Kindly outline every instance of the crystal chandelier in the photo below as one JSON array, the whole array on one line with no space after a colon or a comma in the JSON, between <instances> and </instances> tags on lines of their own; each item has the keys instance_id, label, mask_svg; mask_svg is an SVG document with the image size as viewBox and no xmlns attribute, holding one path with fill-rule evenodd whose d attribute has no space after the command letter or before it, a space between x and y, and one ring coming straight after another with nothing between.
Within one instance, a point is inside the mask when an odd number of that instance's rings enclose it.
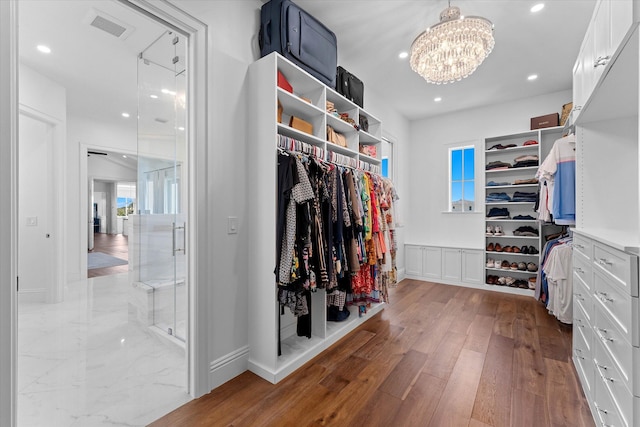
<instances>
[{"instance_id":1,"label":"crystal chandelier","mask_svg":"<svg viewBox=\"0 0 640 427\"><path fill-rule=\"evenodd\" d=\"M484 60L494 48L493 24L485 18L473 16L461 17L459 8L451 6L449 0L449 7L440 13L440 22L432 26L420 34L412 43L410 63L412 69L424 78L427 82L437 84L444 84L458 81L469 76Z\"/></svg>"}]
</instances>

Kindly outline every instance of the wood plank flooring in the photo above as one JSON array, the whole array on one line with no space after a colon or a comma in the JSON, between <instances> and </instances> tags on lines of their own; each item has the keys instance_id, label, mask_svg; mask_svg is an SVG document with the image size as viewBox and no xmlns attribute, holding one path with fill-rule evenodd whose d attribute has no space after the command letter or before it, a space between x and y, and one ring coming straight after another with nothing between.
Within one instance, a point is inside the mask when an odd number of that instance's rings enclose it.
<instances>
[{"instance_id":1,"label":"wood plank flooring","mask_svg":"<svg viewBox=\"0 0 640 427\"><path fill-rule=\"evenodd\" d=\"M391 293L391 304L336 344L275 386L248 371L202 397L188 403L150 425L154 427L172 426L441 426L497 427L506 426L568 426L585 427L594 425L570 358L572 329L548 314L545 307L534 298L404 279Z\"/></svg>"},{"instance_id":2,"label":"wood plank flooring","mask_svg":"<svg viewBox=\"0 0 640 427\"><path fill-rule=\"evenodd\" d=\"M128 260L128 237L121 234L112 235L104 233L94 233L94 248L91 252L101 252L122 259ZM128 264L116 266L86 270L88 279L92 277L104 276L127 272L128 270Z\"/></svg>"}]
</instances>

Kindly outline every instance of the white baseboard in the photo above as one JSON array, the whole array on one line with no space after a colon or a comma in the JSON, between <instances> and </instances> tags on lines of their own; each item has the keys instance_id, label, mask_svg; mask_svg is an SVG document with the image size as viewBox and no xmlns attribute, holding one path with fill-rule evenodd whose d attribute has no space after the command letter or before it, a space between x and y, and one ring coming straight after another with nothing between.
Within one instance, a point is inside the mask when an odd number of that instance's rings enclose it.
<instances>
[{"instance_id":1,"label":"white baseboard","mask_svg":"<svg viewBox=\"0 0 640 427\"><path fill-rule=\"evenodd\" d=\"M210 362L209 381L209 387L212 390L248 370L249 346L244 346L215 360Z\"/></svg>"},{"instance_id":2,"label":"white baseboard","mask_svg":"<svg viewBox=\"0 0 640 427\"><path fill-rule=\"evenodd\" d=\"M47 290L44 288L34 288L32 289L26 289L18 291L18 303L42 303L46 302L46 295Z\"/></svg>"}]
</instances>

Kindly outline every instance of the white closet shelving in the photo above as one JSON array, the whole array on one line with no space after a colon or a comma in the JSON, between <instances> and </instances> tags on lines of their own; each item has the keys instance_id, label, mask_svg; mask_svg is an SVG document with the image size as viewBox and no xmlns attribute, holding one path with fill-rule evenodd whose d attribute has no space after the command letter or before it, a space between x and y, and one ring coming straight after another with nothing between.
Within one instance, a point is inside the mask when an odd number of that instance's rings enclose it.
<instances>
[{"instance_id":1,"label":"white closet shelving","mask_svg":"<svg viewBox=\"0 0 640 427\"><path fill-rule=\"evenodd\" d=\"M493 290L532 296L533 290L488 283L489 276L506 277L528 281L529 278L536 276L540 261L540 254L545 235L555 231L555 226L540 223L535 209L535 202L524 202L512 201L515 192L536 193L538 189L538 183L515 184L516 180L527 180L535 177L539 166L530 166L515 168L485 170L485 216L489 214L492 208L507 209L510 219L501 219L486 217L485 222L486 247L484 283ZM494 137L485 139L484 165L498 161L513 165L519 156L538 156L538 164L542 163L550 151L554 142L562 136L562 127L553 127ZM537 271L504 269L486 264L490 259L494 261L507 261L509 265L522 263L526 266L530 263L534 263ZM531 227L538 232L538 236L514 236L514 231L523 226ZM492 193L503 193L509 197L509 201L487 201L486 196ZM487 234L487 226L495 230L497 226L502 228L503 235ZM524 146L525 141L536 140L538 144ZM512 249L516 247L519 252L504 252L507 247ZM530 219L513 219L518 216L530 216ZM536 254L527 253L531 247L535 248ZM513 144L516 147L502 148L493 148L497 146L505 147ZM501 251L495 250L499 243Z\"/></svg>"},{"instance_id":2,"label":"white closet shelving","mask_svg":"<svg viewBox=\"0 0 640 427\"><path fill-rule=\"evenodd\" d=\"M324 150L323 159L340 164L351 164L368 171L379 172L381 163L381 121L374 116L326 86L292 63L275 52L251 64L249 71L250 112L247 117L250 139L246 156L250 172L246 179L249 208L247 223L249 247L245 262L248 269L249 328L249 369L270 382L278 382L382 309L384 304L374 304L361 318L355 306L351 308L351 315L343 322L326 321L325 293L322 289L312 294L312 338L298 337L296 333L296 320L287 307L282 317L276 298L277 293L274 271L276 259L277 153L279 135L287 136ZM358 130L342 119L326 112L326 101L332 102L340 113L346 113L358 123L360 115L367 116L369 131ZM347 138L347 147L341 147L326 141L327 124ZM288 126L290 116L295 116L313 124L313 134L308 134ZM293 88L293 94L277 86L277 71L284 75ZM359 153L359 145L374 145L378 147L375 158ZM277 101L282 105L282 121L278 123ZM282 355L278 355L279 335L282 343Z\"/></svg>"}]
</instances>

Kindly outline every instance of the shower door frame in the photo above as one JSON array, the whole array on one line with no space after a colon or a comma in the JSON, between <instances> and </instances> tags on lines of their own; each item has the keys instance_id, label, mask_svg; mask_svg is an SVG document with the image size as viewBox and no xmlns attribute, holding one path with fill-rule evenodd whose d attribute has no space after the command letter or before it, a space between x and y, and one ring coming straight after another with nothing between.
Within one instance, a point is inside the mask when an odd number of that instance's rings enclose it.
<instances>
[{"instance_id":1,"label":"shower door frame","mask_svg":"<svg viewBox=\"0 0 640 427\"><path fill-rule=\"evenodd\" d=\"M206 170L207 148L207 25L165 0L113 0L121 3L156 20L189 38L188 51L188 108L190 112L187 125L189 129L188 146L188 155L190 166L188 174L188 222L193 225L188 229L188 251L193 255L189 258L187 269L190 284L188 298L189 309L187 333L187 392L194 397L199 397L210 391L209 381L208 340L208 295L207 280L210 276L208 265L209 254L207 238L210 234L207 216L207 174ZM0 184L0 196L4 202L0 207L0 313L0 411L0 425L14 427L16 423L17 383L16 379L17 365L17 227L18 223L17 210L18 93L18 0L5 0L0 2L0 53L4 60L0 62Z\"/></svg>"}]
</instances>

